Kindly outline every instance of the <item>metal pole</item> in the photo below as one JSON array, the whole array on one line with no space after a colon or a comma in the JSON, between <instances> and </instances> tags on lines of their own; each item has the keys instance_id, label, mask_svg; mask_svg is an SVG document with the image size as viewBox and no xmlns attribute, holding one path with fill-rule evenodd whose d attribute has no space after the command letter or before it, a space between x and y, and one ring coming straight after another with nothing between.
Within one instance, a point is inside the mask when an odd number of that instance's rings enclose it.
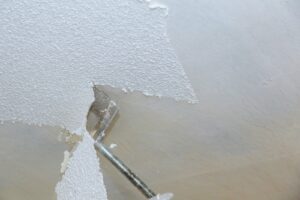
<instances>
[{"instance_id":1,"label":"metal pole","mask_svg":"<svg viewBox=\"0 0 300 200\"><path fill-rule=\"evenodd\" d=\"M147 185L136 175L116 156L100 142L99 141L95 143L95 147L122 173L145 197L149 199L154 197L157 195L150 189L149 189Z\"/></svg>"}]
</instances>

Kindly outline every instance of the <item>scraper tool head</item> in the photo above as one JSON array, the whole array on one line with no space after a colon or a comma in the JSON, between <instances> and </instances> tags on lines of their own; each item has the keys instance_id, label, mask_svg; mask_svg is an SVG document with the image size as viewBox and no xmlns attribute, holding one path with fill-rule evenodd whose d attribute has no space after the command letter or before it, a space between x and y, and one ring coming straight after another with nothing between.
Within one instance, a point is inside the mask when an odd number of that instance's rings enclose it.
<instances>
[{"instance_id":1,"label":"scraper tool head","mask_svg":"<svg viewBox=\"0 0 300 200\"><path fill-rule=\"evenodd\" d=\"M103 138L105 134L105 132L109 127L113 120L116 116L119 110L119 108L117 105L103 90L96 86L93 87L95 97L95 101L92 104L89 110L87 117L87 122L86 127L90 134L96 139L101 141Z\"/></svg>"}]
</instances>

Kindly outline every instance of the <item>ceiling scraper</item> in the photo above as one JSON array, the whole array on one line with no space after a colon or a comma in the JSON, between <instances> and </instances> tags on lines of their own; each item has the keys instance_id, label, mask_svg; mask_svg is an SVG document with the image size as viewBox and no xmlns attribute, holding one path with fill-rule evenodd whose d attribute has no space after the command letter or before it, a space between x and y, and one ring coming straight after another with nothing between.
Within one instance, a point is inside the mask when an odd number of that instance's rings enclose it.
<instances>
[{"instance_id":1,"label":"ceiling scraper","mask_svg":"<svg viewBox=\"0 0 300 200\"><path fill-rule=\"evenodd\" d=\"M105 136L105 132L109 127L113 120L116 116L119 110L117 104L101 89L94 85L95 100L92 105L89 111L87 118L87 129L94 138L96 140L95 144L95 148L111 162L113 166L115 166L135 187L147 198L153 200L168 200L172 198L173 194L169 193L161 194L163 195L155 194L129 167L109 150L102 142Z\"/></svg>"}]
</instances>

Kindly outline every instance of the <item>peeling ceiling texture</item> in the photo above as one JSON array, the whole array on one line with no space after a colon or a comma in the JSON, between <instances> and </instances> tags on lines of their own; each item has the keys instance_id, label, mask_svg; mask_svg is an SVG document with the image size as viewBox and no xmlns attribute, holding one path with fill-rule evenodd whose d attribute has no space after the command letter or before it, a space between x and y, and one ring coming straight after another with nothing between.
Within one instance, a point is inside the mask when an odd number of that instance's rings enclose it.
<instances>
[{"instance_id":1,"label":"peeling ceiling texture","mask_svg":"<svg viewBox=\"0 0 300 200\"><path fill-rule=\"evenodd\" d=\"M1 2L0 9L1 26L0 39L0 120L14 120L29 123L61 126L73 131L80 127L83 122L89 106L93 99L93 95L91 87L92 83L96 84L109 85L131 91L135 90L140 91L147 95L162 96L192 102L197 100L187 77L172 48L166 33L166 8L150 2L132 0L70 1L41 1L22 0Z\"/></svg>"},{"instance_id":2,"label":"peeling ceiling texture","mask_svg":"<svg viewBox=\"0 0 300 200\"><path fill-rule=\"evenodd\" d=\"M62 126L75 131L83 122L90 104L93 100L91 82L108 85L109 94L116 102L120 108L118 117L103 141L106 145L117 144L111 151L120 158L157 193L173 192L175 200L185 199L190 200L300 200L300 174L300 78L300 0L186 0L182 1L164 0L147 2L131 0L43 1L12 0L1 2L0 8L0 120L13 120ZM69 149L55 139L59 129L44 126L40 127L25 124L5 122L0 128L0 199L51 200L56 199L55 186L61 179L59 171L64 151ZM106 160L100 155L102 173L108 200L140 200L144 197ZM97 160L94 152L90 159Z\"/></svg>"}]
</instances>

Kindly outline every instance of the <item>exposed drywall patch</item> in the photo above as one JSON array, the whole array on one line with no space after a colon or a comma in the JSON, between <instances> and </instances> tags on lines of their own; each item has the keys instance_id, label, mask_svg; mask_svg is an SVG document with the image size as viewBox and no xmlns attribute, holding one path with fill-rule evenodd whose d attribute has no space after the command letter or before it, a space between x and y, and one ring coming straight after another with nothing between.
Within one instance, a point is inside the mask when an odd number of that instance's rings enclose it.
<instances>
[{"instance_id":1,"label":"exposed drywall patch","mask_svg":"<svg viewBox=\"0 0 300 200\"><path fill-rule=\"evenodd\" d=\"M77 147L69 161L64 175L61 181L56 185L57 200L107 200L107 196L103 181L103 177L99 165L99 160L96 153L94 146L94 141L92 137L88 133L84 133L82 141L79 142Z\"/></svg>"},{"instance_id":2,"label":"exposed drywall patch","mask_svg":"<svg viewBox=\"0 0 300 200\"><path fill-rule=\"evenodd\" d=\"M75 1L69 0L57 1L20 0L18 1L5 1L0 4L0 94L0 120L17 120L30 123L62 126L74 132L83 120L90 104L93 100L93 95L90 83L108 85L129 90L141 91L148 95L162 96L192 102L197 100L183 68L180 64L166 34L166 19L164 10L160 9L151 10L147 6L154 7L150 2L131 0L81 0Z\"/></svg>"}]
</instances>

